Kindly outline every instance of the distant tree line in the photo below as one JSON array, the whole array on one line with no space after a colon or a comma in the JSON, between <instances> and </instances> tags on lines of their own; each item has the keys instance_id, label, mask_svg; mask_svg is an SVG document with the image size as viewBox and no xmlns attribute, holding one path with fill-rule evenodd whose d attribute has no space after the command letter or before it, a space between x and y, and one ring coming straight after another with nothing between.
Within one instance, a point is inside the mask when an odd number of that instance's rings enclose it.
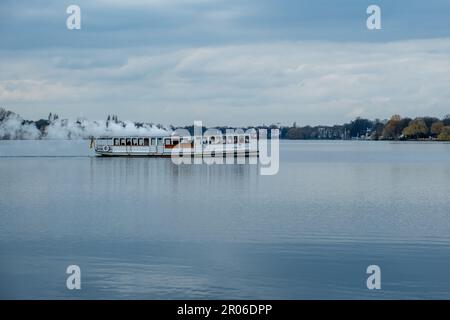
<instances>
[{"instance_id":1,"label":"distant tree line","mask_svg":"<svg viewBox=\"0 0 450 320\"><path fill-rule=\"evenodd\" d=\"M440 119L433 117L419 117L414 119L408 118L403 118L399 115L394 115L385 124L374 130L371 130L369 134L369 138L375 140L437 140L450 141L450 115L448 115L442 119Z\"/></svg>"},{"instance_id":2,"label":"distant tree line","mask_svg":"<svg viewBox=\"0 0 450 320\"><path fill-rule=\"evenodd\" d=\"M418 117L413 119L406 117L404 118L399 115L394 115L388 120L371 120L358 117L349 123L340 125L326 126L321 125L317 126L306 126L300 127L294 122L292 126L285 126L278 124L255 126L257 127L240 127L244 130L252 128L259 129L266 129L270 138L270 129L278 129L280 133L280 138L285 139L298 140L305 139L328 140L348 140L352 139L365 140L431 140L450 141L450 114L441 119L434 117ZM25 120L21 119L22 125L27 124L34 124L39 131L44 132L47 126L60 118L57 114L50 113L47 119L41 119L37 121ZM2 122L16 114L0 107L0 130ZM125 123L118 119L118 115L108 115L106 119L106 128L110 123L121 124L125 125ZM192 136L194 133L194 125L181 127L168 126L172 130L182 128L188 130ZM228 129L237 129L228 126L214 127L224 132ZM135 122L135 126L138 128L146 124L141 122ZM162 129L167 129L163 126L157 123L156 127ZM208 130L204 126L203 131Z\"/></svg>"},{"instance_id":3,"label":"distant tree line","mask_svg":"<svg viewBox=\"0 0 450 320\"><path fill-rule=\"evenodd\" d=\"M327 126L306 126L300 127L294 122L292 126L270 125L257 126L251 128L262 129L267 129L270 138L270 129L279 129L281 139L300 140L306 139L313 140L348 140L352 139L365 140L433 140L450 141L450 115L440 119L434 117L404 118L398 115L393 115L390 120L372 120L361 118L357 118L349 123L341 125ZM194 126L187 126L183 127L178 127L188 130L192 136L194 132ZM228 129L235 129L232 127L214 127L224 132ZM207 129L203 127L203 132ZM249 128L242 128L245 130Z\"/></svg>"},{"instance_id":4,"label":"distant tree line","mask_svg":"<svg viewBox=\"0 0 450 320\"><path fill-rule=\"evenodd\" d=\"M432 117L420 117L413 119L407 117L403 118L398 115L394 115L388 120L372 120L361 118L357 118L349 123L341 125L327 126L311 126L297 127L296 122L290 127L280 127L281 134L281 138L288 139L333 139L331 140L341 139L345 140L350 139L375 140L435 140L450 141L450 114L442 119Z\"/></svg>"}]
</instances>

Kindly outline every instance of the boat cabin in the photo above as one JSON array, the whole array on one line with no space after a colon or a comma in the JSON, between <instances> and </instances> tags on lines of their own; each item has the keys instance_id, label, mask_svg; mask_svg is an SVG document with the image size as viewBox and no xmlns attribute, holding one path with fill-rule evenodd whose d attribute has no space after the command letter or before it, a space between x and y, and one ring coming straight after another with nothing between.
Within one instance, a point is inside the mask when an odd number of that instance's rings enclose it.
<instances>
[{"instance_id":1,"label":"boat cabin","mask_svg":"<svg viewBox=\"0 0 450 320\"><path fill-rule=\"evenodd\" d=\"M246 134L229 134L227 135L210 135L189 137L173 136L137 137L132 136L108 137L100 137L95 139L95 150L98 154L105 155L123 155L170 156L173 149L177 147L182 153L186 154L190 153L193 154L209 152L220 153L227 153L244 152L246 153L257 152L257 148L256 135Z\"/></svg>"}]
</instances>

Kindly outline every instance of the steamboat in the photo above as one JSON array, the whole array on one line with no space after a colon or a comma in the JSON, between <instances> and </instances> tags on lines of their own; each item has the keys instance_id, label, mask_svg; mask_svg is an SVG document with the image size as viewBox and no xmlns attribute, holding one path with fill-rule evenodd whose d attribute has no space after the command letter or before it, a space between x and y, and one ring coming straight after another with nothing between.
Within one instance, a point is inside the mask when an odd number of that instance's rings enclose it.
<instances>
[{"instance_id":1,"label":"steamboat","mask_svg":"<svg viewBox=\"0 0 450 320\"><path fill-rule=\"evenodd\" d=\"M175 153L182 156L228 156L258 156L258 141L256 134L230 134L203 136L188 136L190 137L177 136L103 136L91 139L91 144L98 155L105 156L131 156L170 157Z\"/></svg>"}]
</instances>

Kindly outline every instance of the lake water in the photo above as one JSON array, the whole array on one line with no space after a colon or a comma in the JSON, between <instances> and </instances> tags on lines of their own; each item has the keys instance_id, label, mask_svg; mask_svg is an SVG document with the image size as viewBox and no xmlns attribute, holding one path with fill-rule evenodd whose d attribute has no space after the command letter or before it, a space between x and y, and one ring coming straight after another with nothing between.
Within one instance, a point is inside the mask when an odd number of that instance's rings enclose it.
<instances>
[{"instance_id":1,"label":"lake water","mask_svg":"<svg viewBox=\"0 0 450 320\"><path fill-rule=\"evenodd\" d=\"M450 298L450 143L405 143L342 141L331 142L281 141L280 172L273 176L260 176L258 165L174 165L170 159L96 157L88 147L88 141L0 141L0 299L26 298L163 299L307 299L312 298L335 299ZM67 290L65 268L73 264L81 267L81 290ZM382 290L368 290L366 268L373 264L381 266Z\"/></svg>"}]
</instances>

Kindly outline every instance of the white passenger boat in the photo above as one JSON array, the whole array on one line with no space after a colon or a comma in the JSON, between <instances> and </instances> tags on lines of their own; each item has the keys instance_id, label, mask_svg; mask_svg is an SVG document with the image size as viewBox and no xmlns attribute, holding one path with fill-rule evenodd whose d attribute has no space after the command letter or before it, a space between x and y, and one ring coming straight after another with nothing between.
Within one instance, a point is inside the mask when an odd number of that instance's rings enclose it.
<instances>
[{"instance_id":1,"label":"white passenger boat","mask_svg":"<svg viewBox=\"0 0 450 320\"><path fill-rule=\"evenodd\" d=\"M171 156L175 153L183 156L187 155L196 156L213 156L211 157L231 155L238 156L258 156L258 144L256 134L225 134L223 135L199 136L179 137L181 136L104 136L93 139L91 143L94 147L96 153L103 156L149 156L164 157Z\"/></svg>"}]
</instances>

